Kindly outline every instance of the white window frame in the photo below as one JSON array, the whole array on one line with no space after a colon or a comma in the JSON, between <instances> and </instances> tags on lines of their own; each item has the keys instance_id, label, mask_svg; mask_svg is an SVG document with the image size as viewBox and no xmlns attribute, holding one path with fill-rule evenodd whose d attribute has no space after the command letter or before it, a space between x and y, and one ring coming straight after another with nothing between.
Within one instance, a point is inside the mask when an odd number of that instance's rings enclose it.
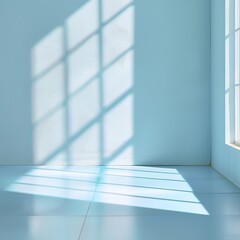
<instances>
[{"instance_id":1,"label":"white window frame","mask_svg":"<svg viewBox=\"0 0 240 240\"><path fill-rule=\"evenodd\" d=\"M225 0L225 140L226 144L232 144L236 145L240 147L240 0Z\"/></svg>"}]
</instances>

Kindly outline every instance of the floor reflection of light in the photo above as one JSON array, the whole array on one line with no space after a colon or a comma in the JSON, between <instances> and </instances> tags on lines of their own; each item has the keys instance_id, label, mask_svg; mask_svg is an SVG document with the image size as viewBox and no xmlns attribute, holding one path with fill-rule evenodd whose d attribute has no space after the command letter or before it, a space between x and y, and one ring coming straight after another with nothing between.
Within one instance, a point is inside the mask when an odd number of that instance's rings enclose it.
<instances>
[{"instance_id":1,"label":"floor reflection of light","mask_svg":"<svg viewBox=\"0 0 240 240\"><path fill-rule=\"evenodd\" d=\"M42 167L31 170L11 184L4 190L18 193L70 199L84 201L92 201L97 203L110 204L115 204L121 206L137 207L196 214L210 215L195 195L192 189L185 179L174 168L168 169L168 173L164 173L165 168L157 168L151 167L149 172L148 167L136 167L130 167L127 169L123 169L124 167L108 166L96 168L97 167L83 167L83 173L80 168L68 167ZM169 175L173 175L173 179L169 180Z\"/></svg>"}]
</instances>

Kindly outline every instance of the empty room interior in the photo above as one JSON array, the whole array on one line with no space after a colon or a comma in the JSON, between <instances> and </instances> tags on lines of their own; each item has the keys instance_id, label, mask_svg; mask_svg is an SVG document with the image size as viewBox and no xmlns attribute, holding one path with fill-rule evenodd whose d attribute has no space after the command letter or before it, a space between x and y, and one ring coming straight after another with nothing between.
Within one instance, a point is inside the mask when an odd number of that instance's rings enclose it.
<instances>
[{"instance_id":1,"label":"empty room interior","mask_svg":"<svg viewBox=\"0 0 240 240\"><path fill-rule=\"evenodd\" d=\"M0 0L0 218L0 240L204 240L240 240L240 0L20 0Z\"/></svg>"}]
</instances>

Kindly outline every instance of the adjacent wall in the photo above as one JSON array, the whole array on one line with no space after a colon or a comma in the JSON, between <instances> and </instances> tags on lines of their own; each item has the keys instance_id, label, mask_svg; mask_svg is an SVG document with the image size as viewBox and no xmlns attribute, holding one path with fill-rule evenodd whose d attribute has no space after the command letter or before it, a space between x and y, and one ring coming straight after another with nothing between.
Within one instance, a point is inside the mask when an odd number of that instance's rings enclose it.
<instances>
[{"instance_id":1,"label":"adjacent wall","mask_svg":"<svg viewBox=\"0 0 240 240\"><path fill-rule=\"evenodd\" d=\"M53 164L108 164L113 162L117 164L174 165L210 165L210 0L120 0L91 0L92 4L88 5L90 0L53 0L29 1L8 0L0 2L0 69L0 165ZM220 94L213 92L216 104L221 103ZM223 108L213 115L213 120L223 113ZM223 126L213 125L213 134ZM101 12L101 4L105 4L105 13ZM214 165L221 169L221 164L215 161ZM217 148L222 136L218 143L214 140L214 147ZM216 86L216 90L223 91L220 86ZM228 148L222 143L221 148ZM218 158L214 152L214 159ZM101 30L96 29L100 25Z\"/></svg>"},{"instance_id":2,"label":"adjacent wall","mask_svg":"<svg viewBox=\"0 0 240 240\"><path fill-rule=\"evenodd\" d=\"M211 12L212 24L211 28L212 34L211 38L212 60L211 66L212 70L212 84L211 88L212 112L212 166L231 180L240 187L240 150L236 149L232 146L225 144L225 0L212 0Z\"/></svg>"}]
</instances>

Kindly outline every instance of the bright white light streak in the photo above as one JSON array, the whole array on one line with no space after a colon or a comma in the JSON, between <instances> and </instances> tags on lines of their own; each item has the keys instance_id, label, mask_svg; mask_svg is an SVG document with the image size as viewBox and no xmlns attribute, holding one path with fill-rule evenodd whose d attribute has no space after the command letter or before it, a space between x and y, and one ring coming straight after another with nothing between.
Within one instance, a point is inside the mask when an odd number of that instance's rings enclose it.
<instances>
[{"instance_id":1,"label":"bright white light streak","mask_svg":"<svg viewBox=\"0 0 240 240\"><path fill-rule=\"evenodd\" d=\"M6 190L13 192L23 193L27 194L43 196L54 197L68 199L73 199L78 200L87 201L91 200L93 196L93 192L87 191L76 190L60 188L57 188L45 186L37 186L25 184L18 183L14 183Z\"/></svg>"},{"instance_id":2,"label":"bright white light streak","mask_svg":"<svg viewBox=\"0 0 240 240\"><path fill-rule=\"evenodd\" d=\"M111 168L105 168L107 169L103 170L102 175L110 175L119 176L134 177L138 177L146 179L148 178L151 179L172 180L179 181L185 181L183 177L179 174L164 173L152 172L137 171L127 170L121 169L121 166L120 169L116 168L117 169Z\"/></svg>"},{"instance_id":3,"label":"bright white light streak","mask_svg":"<svg viewBox=\"0 0 240 240\"><path fill-rule=\"evenodd\" d=\"M230 84L230 44L229 39L228 37L225 41L225 90L229 90Z\"/></svg>"},{"instance_id":4,"label":"bright white light streak","mask_svg":"<svg viewBox=\"0 0 240 240\"><path fill-rule=\"evenodd\" d=\"M240 76L239 71L240 64L239 66L240 62L240 47L239 49L240 41L240 32L239 29L236 33L235 31L235 55L234 53L235 57L235 68L234 66L235 70L235 84L239 84L239 80Z\"/></svg>"},{"instance_id":5,"label":"bright white light streak","mask_svg":"<svg viewBox=\"0 0 240 240\"><path fill-rule=\"evenodd\" d=\"M181 212L194 214L209 215L209 214L205 208L203 207L201 203L194 203L188 202L174 201L158 199L145 198L130 196L119 195L115 194L105 193L95 193L93 202L99 202L107 204L113 204L129 206L136 207L141 207L155 209L169 211Z\"/></svg>"},{"instance_id":6,"label":"bright white light streak","mask_svg":"<svg viewBox=\"0 0 240 240\"><path fill-rule=\"evenodd\" d=\"M178 170L173 168L163 167L154 167L138 166L123 166L119 165L121 166L104 166L105 169L125 169L133 171L148 172L167 173L178 174L179 174Z\"/></svg>"},{"instance_id":7,"label":"bright white light streak","mask_svg":"<svg viewBox=\"0 0 240 240\"><path fill-rule=\"evenodd\" d=\"M132 177L120 176L106 175L102 175L100 179L100 183L120 185L129 186L146 187L162 189L174 190L185 191L189 191L189 192L193 191L190 185L185 181L178 181L166 180L156 179L142 178Z\"/></svg>"},{"instance_id":8,"label":"bright white light streak","mask_svg":"<svg viewBox=\"0 0 240 240\"><path fill-rule=\"evenodd\" d=\"M235 9L235 30L239 29L240 25L240 0L235 0L235 7L234 5Z\"/></svg>"},{"instance_id":9,"label":"bright white light streak","mask_svg":"<svg viewBox=\"0 0 240 240\"><path fill-rule=\"evenodd\" d=\"M195 202L199 202L199 201L195 195L191 192L176 191L172 190L168 190L152 188L138 187L121 185L107 184L99 184L97 187L96 191L102 193L110 193L114 194L127 195L134 196L151 198L158 199L164 199L180 201Z\"/></svg>"},{"instance_id":10,"label":"bright white light streak","mask_svg":"<svg viewBox=\"0 0 240 240\"><path fill-rule=\"evenodd\" d=\"M39 169L35 169L30 171L27 173L27 176L44 177L61 179L72 180L85 181L96 182L97 178L98 180L98 176L97 174L78 172L74 172L55 170Z\"/></svg>"},{"instance_id":11,"label":"bright white light streak","mask_svg":"<svg viewBox=\"0 0 240 240\"><path fill-rule=\"evenodd\" d=\"M226 93L225 96L225 143L228 144L231 142L230 127L230 100L229 93Z\"/></svg>"},{"instance_id":12,"label":"bright white light streak","mask_svg":"<svg viewBox=\"0 0 240 240\"><path fill-rule=\"evenodd\" d=\"M240 87L239 85L235 87L235 140L238 145L240 142Z\"/></svg>"},{"instance_id":13,"label":"bright white light streak","mask_svg":"<svg viewBox=\"0 0 240 240\"><path fill-rule=\"evenodd\" d=\"M69 172L86 173L95 174L99 174L102 168L102 166L63 166L57 165L51 166L47 166L43 165L45 166L37 166L36 169L54 170Z\"/></svg>"}]
</instances>

